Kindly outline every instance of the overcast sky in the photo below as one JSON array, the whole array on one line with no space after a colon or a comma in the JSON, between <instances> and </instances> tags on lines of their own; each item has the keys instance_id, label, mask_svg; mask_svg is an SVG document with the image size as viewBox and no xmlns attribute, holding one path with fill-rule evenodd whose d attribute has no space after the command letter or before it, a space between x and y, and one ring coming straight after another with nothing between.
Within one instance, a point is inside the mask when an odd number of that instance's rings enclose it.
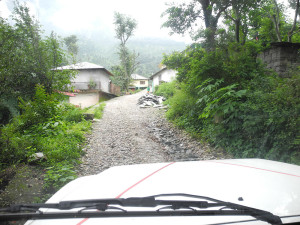
<instances>
[{"instance_id":1,"label":"overcast sky","mask_svg":"<svg viewBox=\"0 0 300 225\"><path fill-rule=\"evenodd\" d=\"M43 26L49 27L58 33L63 35L67 35L75 33L90 33L94 31L103 30L110 36L114 36L114 29L113 18L114 12L119 12L127 15L137 20L138 26L135 32L135 37L160 37L189 43L190 39L187 34L185 37L178 35L169 36L169 31L171 30L160 27L167 18L161 18L161 14L167 9L166 3L178 3L187 2L190 0L18 0L21 2L26 1L33 14L35 14ZM0 0L0 12L3 17L8 17L12 4L13 0ZM289 0L278 0L280 2L285 3Z\"/></svg>"},{"instance_id":2,"label":"overcast sky","mask_svg":"<svg viewBox=\"0 0 300 225\"><path fill-rule=\"evenodd\" d=\"M178 35L170 37L168 33L170 30L160 27L166 18L161 18L161 14L167 9L166 3L177 2L182 2L182 0L99 0L26 0L27 3L33 14L37 15L42 25L51 25L67 33L72 33L86 31L101 30L105 29L114 34L113 16L115 12L119 12L137 20L138 24L135 34L136 37L160 37L173 39L180 41L189 41L189 38ZM0 3L1 15L6 18L9 14L9 6L12 0L1 0Z\"/></svg>"}]
</instances>

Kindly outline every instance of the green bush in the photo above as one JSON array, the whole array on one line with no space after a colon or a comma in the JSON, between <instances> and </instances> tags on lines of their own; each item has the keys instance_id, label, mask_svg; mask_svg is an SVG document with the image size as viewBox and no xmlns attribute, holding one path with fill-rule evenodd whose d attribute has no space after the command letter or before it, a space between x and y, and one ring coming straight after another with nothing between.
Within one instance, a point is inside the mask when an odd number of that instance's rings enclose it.
<instances>
[{"instance_id":1,"label":"green bush","mask_svg":"<svg viewBox=\"0 0 300 225\"><path fill-rule=\"evenodd\" d=\"M60 109L62 113L61 115L62 119L68 122L80 122L84 120L83 114L81 109L71 104L67 103L64 103L60 105Z\"/></svg>"},{"instance_id":2,"label":"green bush","mask_svg":"<svg viewBox=\"0 0 300 225\"><path fill-rule=\"evenodd\" d=\"M256 46L251 45L241 46L231 45L227 51L217 50L206 54L203 50L190 50L179 57L178 53L173 57L165 58L166 65L176 65L178 70L178 77L182 80L167 102L171 106L166 114L168 119L172 120L178 125L190 131L199 133L203 137L214 145L224 148L236 157L257 157L300 164L299 128L300 102L300 71L291 78L281 78L277 75L265 69L256 59ZM169 90L165 88L161 90Z\"/></svg>"},{"instance_id":3,"label":"green bush","mask_svg":"<svg viewBox=\"0 0 300 225\"><path fill-rule=\"evenodd\" d=\"M156 95L163 96L168 99L169 98L173 96L176 89L178 85L176 80L173 81L168 83L161 83L160 85L155 87L155 90L154 94Z\"/></svg>"},{"instance_id":4,"label":"green bush","mask_svg":"<svg viewBox=\"0 0 300 225\"><path fill-rule=\"evenodd\" d=\"M76 173L74 171L74 166L70 164L66 163L58 163L53 166L46 168L45 181L44 188L49 192L55 192L69 182L73 180L77 177Z\"/></svg>"},{"instance_id":5,"label":"green bush","mask_svg":"<svg viewBox=\"0 0 300 225\"><path fill-rule=\"evenodd\" d=\"M174 121L180 128L184 128L190 132L194 133L194 132L198 130L202 123L202 119L199 119L199 113L200 109L199 108L196 104L197 99L192 96L189 92L187 92L184 84L181 84L181 87L175 90L174 95L174 96L168 99L167 98L166 104L168 104L169 108L167 112L166 113L166 117L170 120Z\"/></svg>"},{"instance_id":6,"label":"green bush","mask_svg":"<svg viewBox=\"0 0 300 225\"><path fill-rule=\"evenodd\" d=\"M15 163L21 161L25 161L29 160L30 155L36 152L42 152L46 155L48 164L55 163L66 160L75 160L79 158L81 153L81 144L85 139L84 134L89 130L91 123L84 120L82 115L83 111L67 104L60 104L55 97L56 94L50 95L46 94L42 86L38 86L36 90L36 95L33 101L26 102L22 100L21 101L22 114L14 118L11 123L8 124L2 128L0 136L0 144L1 148L0 161L2 165Z\"/></svg>"},{"instance_id":7,"label":"green bush","mask_svg":"<svg viewBox=\"0 0 300 225\"><path fill-rule=\"evenodd\" d=\"M243 127L247 136L254 137L251 143L256 148L253 148L256 155L270 159L278 160L295 163L300 160L299 155L300 146L296 141L299 134L300 96L300 72L291 78L281 78L277 76L269 76L265 79L259 79L251 84L252 89L253 91L249 93L249 96L241 108L244 112Z\"/></svg>"},{"instance_id":8,"label":"green bush","mask_svg":"<svg viewBox=\"0 0 300 225\"><path fill-rule=\"evenodd\" d=\"M14 122L15 123L10 123L2 128L1 130L0 139L0 146L1 152L0 157L1 167L6 167L14 163L15 163L26 160L27 156L27 149L32 146L34 145L34 140L32 136L29 134L21 132L23 131L18 130L18 124L19 120L16 122L17 119L15 117Z\"/></svg>"},{"instance_id":9,"label":"green bush","mask_svg":"<svg viewBox=\"0 0 300 225\"><path fill-rule=\"evenodd\" d=\"M21 110L20 120L23 121L18 125L20 125L19 129L24 130L25 130L37 124L43 123L55 116L59 115L59 106L58 108L59 103L57 99L55 94L50 94L52 95L47 94L43 86L37 85L36 88L36 93L33 100L31 101L26 101L21 98L19 98L20 102L19 106Z\"/></svg>"}]
</instances>

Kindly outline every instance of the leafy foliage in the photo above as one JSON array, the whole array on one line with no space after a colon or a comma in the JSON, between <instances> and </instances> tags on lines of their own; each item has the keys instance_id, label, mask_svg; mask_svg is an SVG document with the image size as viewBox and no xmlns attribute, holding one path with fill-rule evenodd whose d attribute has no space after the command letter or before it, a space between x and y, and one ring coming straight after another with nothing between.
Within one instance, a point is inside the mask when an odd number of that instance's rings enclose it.
<instances>
[{"instance_id":1,"label":"leafy foliage","mask_svg":"<svg viewBox=\"0 0 300 225\"><path fill-rule=\"evenodd\" d=\"M45 188L50 192L54 192L62 187L67 183L73 180L78 177L74 171L74 167L71 165L58 163L59 164L46 168L47 171L45 175Z\"/></svg>"},{"instance_id":2,"label":"leafy foliage","mask_svg":"<svg viewBox=\"0 0 300 225\"><path fill-rule=\"evenodd\" d=\"M5 110L9 109L13 116L18 109L15 104L20 95L25 100L32 99L35 94L35 85L43 85L47 93L51 93L56 90L64 90L70 82L70 80L75 74L70 71L58 71L53 69L61 65L64 61L64 54L60 47L60 42L57 36L53 33L47 37L43 37L40 25L34 18L30 16L29 10L26 6L21 4L16 1L16 4L13 15L14 24L12 25L7 21L3 19L0 20L0 84L0 99L1 109L1 114L6 114Z\"/></svg>"},{"instance_id":3,"label":"leafy foliage","mask_svg":"<svg viewBox=\"0 0 300 225\"><path fill-rule=\"evenodd\" d=\"M77 57L79 48L78 45L78 39L76 35L71 35L69 36L64 38L64 42L66 46L68 51L72 57L73 58L73 62L75 62Z\"/></svg>"},{"instance_id":4,"label":"leafy foliage","mask_svg":"<svg viewBox=\"0 0 300 225\"><path fill-rule=\"evenodd\" d=\"M281 78L272 72L265 69L263 65L256 61L256 54L260 48L256 43L247 42L244 46L229 43L227 49L218 49L213 52L207 52L196 46L192 46L181 53L175 53L169 56L165 56L164 63L170 68L178 70L178 84L164 84L158 88L162 94L166 93L169 98L166 103L171 106L166 115L179 126L196 133L213 144L223 148L237 157L258 157L300 164L299 151L299 123L300 107L299 96L300 92L299 85L300 71L296 72L292 78Z\"/></svg>"},{"instance_id":5,"label":"leafy foliage","mask_svg":"<svg viewBox=\"0 0 300 225\"><path fill-rule=\"evenodd\" d=\"M215 37L217 29L218 22L222 14L230 5L230 0L222 0L218 1L210 0L203 0L201 1L197 0L193 0L189 4L183 3L177 6L173 5L164 12L163 16L168 15L168 20L162 25L171 29L173 33L182 34L190 30L191 33L194 40L198 40L201 36L205 38L204 44L207 50L214 50L216 46L215 45ZM205 26L205 30L194 29L192 28L197 27L197 23L199 22L199 18L203 18Z\"/></svg>"},{"instance_id":6,"label":"leafy foliage","mask_svg":"<svg viewBox=\"0 0 300 225\"><path fill-rule=\"evenodd\" d=\"M173 81L168 83L163 83L156 87L156 89L154 93L156 94L154 95L164 96L165 98L169 98L173 96L175 91L176 91L176 86L178 85L176 80Z\"/></svg>"},{"instance_id":7,"label":"leafy foliage","mask_svg":"<svg viewBox=\"0 0 300 225\"><path fill-rule=\"evenodd\" d=\"M112 67L112 71L114 75L112 78L113 83L119 86L120 86L123 91L128 91L129 84L132 83L131 73L132 75L137 68L138 62L136 61L138 56L133 52L133 53L125 46L120 45L119 49L120 65L119 65Z\"/></svg>"},{"instance_id":8,"label":"leafy foliage","mask_svg":"<svg viewBox=\"0 0 300 225\"><path fill-rule=\"evenodd\" d=\"M205 49L210 51L215 49L218 45L218 39L222 38L226 34L226 41L244 44L249 40L255 39L262 42L267 46L270 42L279 41L294 41L299 40L299 33L295 28L300 24L297 20L299 12L299 0L290 0L290 8L294 9L294 16L293 21L288 21L284 13L285 9L283 4L279 4L277 0L256 0L252 1L246 0L224 0L220 1L210 0L193 0L188 3L184 3L177 5L172 4L161 16L167 16L167 19L163 26L171 29L171 33L183 34L189 31L192 38L196 41L201 39L201 44ZM224 24L228 27L220 26L219 22L220 18L225 18ZM204 28L198 25L201 22L205 24Z\"/></svg>"},{"instance_id":9,"label":"leafy foliage","mask_svg":"<svg viewBox=\"0 0 300 225\"><path fill-rule=\"evenodd\" d=\"M122 45L124 46L130 37L133 36L133 35L135 28L136 30L137 24L136 20L129 17L123 14L121 14L117 12L115 12L114 17L114 22L116 34L116 38L120 40Z\"/></svg>"},{"instance_id":10,"label":"leafy foliage","mask_svg":"<svg viewBox=\"0 0 300 225\"><path fill-rule=\"evenodd\" d=\"M263 79L258 79L252 82L249 87L251 89L247 92L245 101L237 104L234 111L228 116L224 117L222 123L215 126L211 125L209 130L215 128L214 134L210 132L209 136L213 138L215 143L222 146L226 146L228 150L238 157L259 157L295 163L299 163L299 145L296 144L296 139L299 134L299 122L297 118L299 118L299 102L298 97L300 92L294 85L299 82L299 74L296 77L285 80L275 76L270 76Z\"/></svg>"},{"instance_id":11,"label":"leafy foliage","mask_svg":"<svg viewBox=\"0 0 300 225\"><path fill-rule=\"evenodd\" d=\"M132 82L131 76L136 69L138 64L137 59L138 55L134 52L130 52L130 50L126 47L126 43L133 34L135 28L136 28L137 24L135 20L131 18L119 13L115 13L114 18L114 23L116 27L116 36L120 41L119 49L118 53L120 61L119 65L112 67L112 70L115 75L112 80L116 85L120 86L122 90L128 91L129 84Z\"/></svg>"},{"instance_id":12,"label":"leafy foliage","mask_svg":"<svg viewBox=\"0 0 300 225\"><path fill-rule=\"evenodd\" d=\"M84 141L84 133L88 131L90 123L84 120L81 111L73 106L59 103L56 98L57 94L47 94L42 86L37 86L34 100L27 102L21 99L20 107L22 110L22 114L13 118L11 122L2 128L0 136L0 144L1 148L0 161L2 165L14 163L21 161L27 161L32 154L36 152L42 152L46 155L48 164L66 161L71 162L77 159L81 153L80 145L78 145Z\"/></svg>"}]
</instances>

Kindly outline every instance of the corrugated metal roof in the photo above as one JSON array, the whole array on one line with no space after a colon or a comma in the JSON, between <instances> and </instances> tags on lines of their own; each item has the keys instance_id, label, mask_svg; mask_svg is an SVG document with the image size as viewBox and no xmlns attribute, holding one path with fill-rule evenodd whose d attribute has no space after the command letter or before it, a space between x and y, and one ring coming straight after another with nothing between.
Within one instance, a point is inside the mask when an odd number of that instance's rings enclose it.
<instances>
[{"instance_id":1,"label":"corrugated metal roof","mask_svg":"<svg viewBox=\"0 0 300 225\"><path fill-rule=\"evenodd\" d=\"M132 79L137 80L148 80L148 78L142 76L137 74L132 74L131 77Z\"/></svg>"},{"instance_id":2,"label":"corrugated metal roof","mask_svg":"<svg viewBox=\"0 0 300 225\"><path fill-rule=\"evenodd\" d=\"M80 63L69 65L61 67L58 67L57 70L62 70L71 69L75 70L90 69L106 69L103 67L92 63L86 62L80 62Z\"/></svg>"}]
</instances>

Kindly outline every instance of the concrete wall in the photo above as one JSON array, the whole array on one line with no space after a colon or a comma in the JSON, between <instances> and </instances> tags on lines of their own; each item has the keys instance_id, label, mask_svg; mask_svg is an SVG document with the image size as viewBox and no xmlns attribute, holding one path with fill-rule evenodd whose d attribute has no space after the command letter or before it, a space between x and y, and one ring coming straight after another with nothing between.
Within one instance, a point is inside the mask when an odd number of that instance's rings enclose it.
<instances>
[{"instance_id":1,"label":"concrete wall","mask_svg":"<svg viewBox=\"0 0 300 225\"><path fill-rule=\"evenodd\" d=\"M100 90L105 92L109 92L110 90L110 77L108 73L104 70L100 69L86 69L84 70L79 70L79 72L75 78L75 79L72 80L72 84L75 88L76 89L83 90L87 90L89 89L88 84L89 86L90 81L92 81L96 83L96 88L94 89Z\"/></svg>"},{"instance_id":2,"label":"concrete wall","mask_svg":"<svg viewBox=\"0 0 300 225\"><path fill-rule=\"evenodd\" d=\"M168 69L164 69L166 70L163 70L159 72L153 77L152 87L153 91L156 85L157 87L160 83L161 82L169 82L175 79L176 75L176 71L174 70Z\"/></svg>"},{"instance_id":3,"label":"concrete wall","mask_svg":"<svg viewBox=\"0 0 300 225\"><path fill-rule=\"evenodd\" d=\"M282 77L290 77L292 74L294 69L298 66L300 66L300 63L298 50L300 46L299 44L283 42L281 43L272 43L270 48L258 55L258 58L262 60L262 62L266 64L267 68L273 69L276 72Z\"/></svg>"},{"instance_id":4,"label":"concrete wall","mask_svg":"<svg viewBox=\"0 0 300 225\"><path fill-rule=\"evenodd\" d=\"M84 108L97 104L99 101L99 96L100 96L98 91L96 92L85 92L75 93L75 97L69 97L69 103L73 104L74 105L81 107L79 108Z\"/></svg>"}]
</instances>

